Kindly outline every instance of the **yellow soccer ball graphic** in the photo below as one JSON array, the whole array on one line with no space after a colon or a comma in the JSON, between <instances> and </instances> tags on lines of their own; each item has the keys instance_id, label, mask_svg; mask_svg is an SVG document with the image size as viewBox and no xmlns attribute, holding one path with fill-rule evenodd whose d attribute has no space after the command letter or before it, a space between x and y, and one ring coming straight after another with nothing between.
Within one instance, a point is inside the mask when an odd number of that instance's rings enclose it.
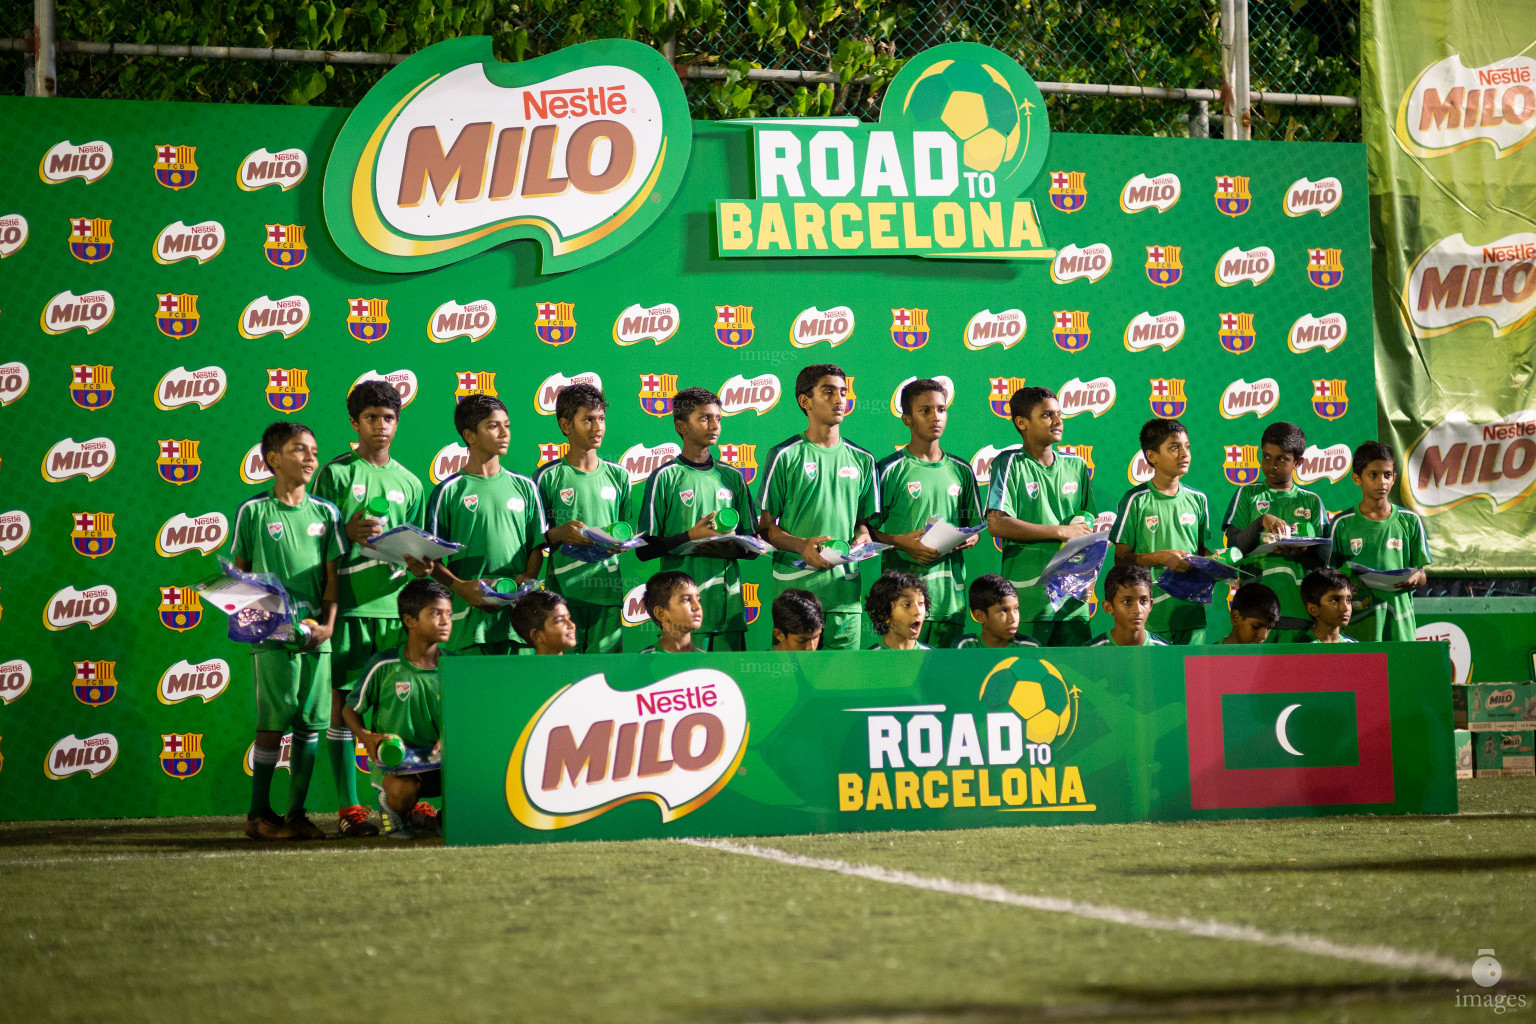
<instances>
[{"instance_id":1,"label":"yellow soccer ball graphic","mask_svg":"<svg viewBox=\"0 0 1536 1024\"><path fill-rule=\"evenodd\" d=\"M1028 659L1008 658L999 663L988 674L982 685L982 699L990 706L1007 707L1020 717L1024 724L1025 737L1029 743L1048 744L1071 733L1074 725L1073 708L1078 692L1076 687L1069 687L1055 667L1043 659L1038 660L1038 670ZM1021 678L1021 675L1044 675L1042 680Z\"/></svg>"},{"instance_id":2,"label":"yellow soccer ball graphic","mask_svg":"<svg viewBox=\"0 0 1536 1024\"><path fill-rule=\"evenodd\" d=\"M961 142L961 163L969 170L996 173L1018 154L1021 138L1020 105L1003 75L989 64L966 60L943 60L925 70L909 89L903 100L903 110L913 119L916 130L946 130Z\"/></svg>"}]
</instances>

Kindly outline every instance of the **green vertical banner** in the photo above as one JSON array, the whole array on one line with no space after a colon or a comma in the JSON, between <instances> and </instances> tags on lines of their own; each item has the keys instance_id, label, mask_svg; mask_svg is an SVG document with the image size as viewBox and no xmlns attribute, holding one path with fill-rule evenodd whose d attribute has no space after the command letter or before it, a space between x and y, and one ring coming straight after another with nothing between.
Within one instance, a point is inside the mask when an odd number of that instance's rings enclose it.
<instances>
[{"instance_id":1,"label":"green vertical banner","mask_svg":"<svg viewBox=\"0 0 1536 1024\"><path fill-rule=\"evenodd\" d=\"M1474 0L1366 0L1362 8L1363 98L1375 239L1374 275L1377 381L1384 435L1401 455L1400 501L1424 516L1438 570L1524 574L1536 571L1536 547L1528 542L1536 518L1536 382L1529 373L1536 333L1536 237L1529 214L1536 180L1536 75L1536 30L1527 7Z\"/></svg>"}]
</instances>

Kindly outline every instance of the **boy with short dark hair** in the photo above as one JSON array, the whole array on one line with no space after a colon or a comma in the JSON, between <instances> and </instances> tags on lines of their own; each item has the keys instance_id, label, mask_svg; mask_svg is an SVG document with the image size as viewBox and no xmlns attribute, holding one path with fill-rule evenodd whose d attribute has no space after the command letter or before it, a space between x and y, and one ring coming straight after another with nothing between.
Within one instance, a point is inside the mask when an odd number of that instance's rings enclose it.
<instances>
[{"instance_id":1,"label":"boy with short dark hair","mask_svg":"<svg viewBox=\"0 0 1536 1024\"><path fill-rule=\"evenodd\" d=\"M1140 432L1141 449L1154 474L1151 481L1132 488L1122 497L1111 538L1115 544L1115 565L1160 566L1180 573L1191 570L1190 554L1205 555L1209 523L1208 501L1204 493L1180 482L1189 470L1191 457L1188 433L1183 424L1177 420L1156 418L1146 421ZM1154 597L1146 628L1178 645L1203 644L1205 640L1207 606L1179 599L1161 590Z\"/></svg>"},{"instance_id":2,"label":"boy with short dark hair","mask_svg":"<svg viewBox=\"0 0 1536 1024\"><path fill-rule=\"evenodd\" d=\"M656 643L643 649L640 653L694 653L702 650L693 643L692 634L701 625L703 614L698 589L694 581L685 573L677 571L655 573L648 582L642 597L646 610L659 629L659 635Z\"/></svg>"},{"instance_id":3,"label":"boy with short dark hair","mask_svg":"<svg viewBox=\"0 0 1536 1024\"><path fill-rule=\"evenodd\" d=\"M882 569L909 572L923 580L933 602L920 639L932 647L949 647L964 629L965 564L963 551L975 545L980 537L976 533L943 555L921 543L929 520L936 517L955 527L970 527L982 523L981 503L975 476L969 463L939 446L947 424L950 397L939 381L923 377L905 384L900 393L901 418L910 435L908 443L877 463L881 511L870 518L872 539L892 546L882 553Z\"/></svg>"},{"instance_id":4,"label":"boy with short dark hair","mask_svg":"<svg viewBox=\"0 0 1536 1024\"><path fill-rule=\"evenodd\" d=\"M1340 514L1330 525L1329 535L1333 540L1331 565L1338 568L1354 562L1374 570L1417 569L1392 591L1378 591L1361 583L1354 591L1357 602L1347 628L1351 638L1362 641L1411 641L1417 637L1412 590L1428 581L1423 568L1432 562L1420 516L1391 502L1390 493L1396 481L1396 458L1391 447L1371 440L1358 446L1352 460L1352 480L1361 490L1362 499L1356 507Z\"/></svg>"},{"instance_id":5,"label":"boy with short dark hair","mask_svg":"<svg viewBox=\"0 0 1536 1024\"><path fill-rule=\"evenodd\" d=\"M1239 587L1232 597L1229 610L1232 628L1228 636L1223 640L1222 644L1266 644L1280 619L1280 605L1274 591L1262 583L1252 582Z\"/></svg>"},{"instance_id":6,"label":"boy with short dark hair","mask_svg":"<svg viewBox=\"0 0 1536 1024\"><path fill-rule=\"evenodd\" d=\"M977 647L1000 648L1015 646L1039 647L1040 643L1020 631L1020 603L1017 591L1013 583L1000 574L984 574L971 583L969 594L970 617L981 626L979 634L967 634L954 644L956 649Z\"/></svg>"},{"instance_id":7,"label":"boy with short dark hair","mask_svg":"<svg viewBox=\"0 0 1536 1024\"><path fill-rule=\"evenodd\" d=\"M772 651L813 651L819 649L824 625L824 618L820 603L813 594L803 589L791 588L783 591L773 601L771 607L773 642Z\"/></svg>"},{"instance_id":8,"label":"boy with short dark hair","mask_svg":"<svg viewBox=\"0 0 1536 1024\"><path fill-rule=\"evenodd\" d=\"M328 721L330 694L330 640L336 620L337 567L346 550L339 510L331 502L305 491L318 466L318 447L312 431L302 424L280 420L267 427L261 438L261 455L274 474L271 489L242 503L235 514L231 540L232 563L241 571L273 574L287 592L295 618L312 624L308 646L296 651L282 641L268 640L252 645L257 734L253 751L252 796L245 832L252 839L324 839L324 834L308 819L304 805L313 771L318 734ZM279 756L281 736L291 729L289 805L285 817L278 818L270 805L270 789Z\"/></svg>"},{"instance_id":9,"label":"boy with short dark hair","mask_svg":"<svg viewBox=\"0 0 1536 1024\"><path fill-rule=\"evenodd\" d=\"M930 650L930 646L919 639L928 609L929 595L923 580L913 574L889 569L881 575L871 587L866 606L873 629L880 638L869 650Z\"/></svg>"},{"instance_id":10,"label":"boy with short dark hair","mask_svg":"<svg viewBox=\"0 0 1536 1024\"><path fill-rule=\"evenodd\" d=\"M529 478L505 469L500 462L510 441L510 421L504 404L496 397L479 394L466 396L454 410L454 426L470 454L462 471L447 478L433 490L426 503L426 531L464 547L440 563L433 563L433 577L455 591L455 629L447 650L463 654L508 654L520 647L512 635L508 617L467 600L465 584L481 579L511 577L520 585L538 576L542 561L542 545L547 524L537 487Z\"/></svg>"},{"instance_id":11,"label":"boy with short dark hair","mask_svg":"<svg viewBox=\"0 0 1536 1024\"><path fill-rule=\"evenodd\" d=\"M560 655L576 647L576 628L566 603L560 595L544 590L534 590L525 595L514 604L510 612L514 631L532 648L534 655Z\"/></svg>"},{"instance_id":12,"label":"boy with short dark hair","mask_svg":"<svg viewBox=\"0 0 1536 1024\"><path fill-rule=\"evenodd\" d=\"M1063 420L1057 395L1046 387L1020 387L1009 399L1010 419L1022 442L1019 448L1004 449L992 463L986 515L990 533L1002 543L1001 573L1015 586L1020 604L1020 630L1045 646L1080 646L1091 634L1088 603L1070 598L1053 611L1042 581L1044 569L1066 541L1092 532L1097 506L1092 492L1091 471L1083 458L1055 450L1063 435Z\"/></svg>"},{"instance_id":13,"label":"boy with short dark hair","mask_svg":"<svg viewBox=\"0 0 1536 1024\"><path fill-rule=\"evenodd\" d=\"M1307 447L1306 436L1298 425L1283 421L1270 424L1261 434L1261 462L1262 482L1239 486L1227 509L1221 528L1227 544L1247 553L1264 543L1264 534L1301 537L1325 536L1329 519L1318 494L1295 483L1294 473ZM1321 565L1321 560L1314 558L1305 563L1273 553L1243 564L1253 569L1274 592L1280 607L1278 627L1270 629L1269 640L1276 643L1287 638L1292 632L1305 629L1309 622L1298 589L1307 564Z\"/></svg>"},{"instance_id":14,"label":"boy with short dark hair","mask_svg":"<svg viewBox=\"0 0 1536 1024\"><path fill-rule=\"evenodd\" d=\"M1358 642L1355 637L1340 632L1351 621L1353 590L1350 580L1342 573L1332 569L1319 569L1311 572L1301 581L1301 594L1313 623L1312 628L1297 635L1295 643L1319 643Z\"/></svg>"},{"instance_id":15,"label":"boy with short dark hair","mask_svg":"<svg viewBox=\"0 0 1536 1024\"><path fill-rule=\"evenodd\" d=\"M387 529L421 521L423 486L416 476L391 457L402 404L400 394L392 385L380 380L364 380L350 391L346 403L349 421L358 438L355 447L326 463L315 475L312 492L339 507L351 550L338 569L338 628L331 641L331 714L325 744L342 806L338 812L341 837L368 837L379 832L358 800L353 737L342 718L346 698L367 662L380 651L398 648L403 636L395 599L407 580L396 576L393 564L367 556L366 546ZM367 508L374 501L385 501L389 510L375 518Z\"/></svg>"},{"instance_id":16,"label":"boy with short dark hair","mask_svg":"<svg viewBox=\"0 0 1536 1024\"><path fill-rule=\"evenodd\" d=\"M592 544L580 532L589 525L602 529L632 518L629 475L623 467L599 457L598 450L605 435L608 403L600 389L586 383L562 387L556 397L556 423L570 444L566 454L539 467L533 477L549 517L546 538L550 551L547 585L565 598L577 628L577 653L618 653L622 638L621 604L624 592L617 553L592 563L561 552L561 545L588 546Z\"/></svg>"},{"instance_id":17,"label":"boy with short dark hair","mask_svg":"<svg viewBox=\"0 0 1536 1024\"><path fill-rule=\"evenodd\" d=\"M1133 563L1116 565L1106 574L1104 585L1105 601L1113 620L1113 625L1109 632L1085 645L1089 647L1117 646L1122 647L1153 646L1166 646L1168 642L1145 628L1153 607L1151 574L1143 566Z\"/></svg>"},{"instance_id":18,"label":"boy with short dark hair","mask_svg":"<svg viewBox=\"0 0 1536 1024\"><path fill-rule=\"evenodd\" d=\"M438 670L443 645L453 633L453 604L450 590L432 579L413 579L398 593L397 606L405 641L394 650L381 652L368 663L344 713L345 721L370 758L372 785L378 793L387 836L400 839L414 839L417 827L432 833L441 832L438 812L423 799L441 796L441 689ZM386 767L379 762L379 744L390 735L401 740L411 757L398 767Z\"/></svg>"},{"instance_id":19,"label":"boy with short dark hair","mask_svg":"<svg viewBox=\"0 0 1536 1024\"><path fill-rule=\"evenodd\" d=\"M705 650L745 651L746 622L739 561L758 557L732 543L709 544L681 556L673 552L690 541L705 541L734 533L756 536L757 512L741 470L713 459L711 450L719 438L723 413L719 396L703 387L692 387L679 391L672 399L673 424L681 442L682 453L658 466L646 481L640 512L640 530L649 540L635 552L642 562L660 558L660 570L686 572L698 585L704 618L693 642ZM716 517L726 512L738 520L732 528L723 530Z\"/></svg>"},{"instance_id":20,"label":"boy with short dark hair","mask_svg":"<svg viewBox=\"0 0 1536 1024\"><path fill-rule=\"evenodd\" d=\"M777 549L772 570L776 593L794 586L812 591L822 603L826 622L822 649L858 649L861 627L859 562L835 566L822 557L822 546L832 539L856 546L869 540L868 520L881 511L875 457L842 438L840 428L846 413L849 389L843 369L833 364L814 364L801 370L796 379L795 398L808 423L805 431L777 444L770 452L761 489L759 534ZM803 560L805 568L793 565Z\"/></svg>"}]
</instances>

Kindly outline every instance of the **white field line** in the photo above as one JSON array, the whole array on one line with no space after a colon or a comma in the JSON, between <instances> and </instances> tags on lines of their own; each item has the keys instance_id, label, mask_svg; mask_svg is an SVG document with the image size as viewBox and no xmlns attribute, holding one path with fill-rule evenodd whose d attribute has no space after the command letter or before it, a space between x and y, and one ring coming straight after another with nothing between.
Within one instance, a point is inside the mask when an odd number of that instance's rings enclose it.
<instances>
[{"instance_id":1,"label":"white field line","mask_svg":"<svg viewBox=\"0 0 1536 1024\"><path fill-rule=\"evenodd\" d=\"M1470 963L1431 954L1402 951L1384 946L1363 946L1340 943L1317 936L1270 932L1254 927L1186 917L1166 917L1137 910L1068 899L1020 893L994 885L918 875L873 865L851 863L844 860L810 857L755 845L722 840L682 838L679 843L767 860L789 866L825 871L866 880L1133 927L1288 949L1303 953L1462 980L1470 979Z\"/></svg>"}]
</instances>

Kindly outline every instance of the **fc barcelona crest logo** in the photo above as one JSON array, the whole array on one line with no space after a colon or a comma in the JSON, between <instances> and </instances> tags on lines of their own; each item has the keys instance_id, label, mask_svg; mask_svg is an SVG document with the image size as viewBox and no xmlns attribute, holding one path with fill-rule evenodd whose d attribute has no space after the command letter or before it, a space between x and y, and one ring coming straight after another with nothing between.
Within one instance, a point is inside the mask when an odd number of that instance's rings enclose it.
<instances>
[{"instance_id":1,"label":"fc barcelona crest logo","mask_svg":"<svg viewBox=\"0 0 1536 1024\"><path fill-rule=\"evenodd\" d=\"M577 322L574 315L574 302L541 302L536 304L536 314L535 327L538 338L545 343L553 345L563 345L573 340L577 329Z\"/></svg>"},{"instance_id":2,"label":"fc barcelona crest logo","mask_svg":"<svg viewBox=\"0 0 1536 1024\"><path fill-rule=\"evenodd\" d=\"M1054 447L1058 453L1083 459L1087 467L1090 481L1093 475L1095 466L1092 454L1094 446L1082 444L1059 444Z\"/></svg>"},{"instance_id":3,"label":"fc barcelona crest logo","mask_svg":"<svg viewBox=\"0 0 1536 1024\"><path fill-rule=\"evenodd\" d=\"M174 190L185 189L195 183L198 173L198 167L195 161L196 147L166 144L156 146L156 156L154 171L157 182L167 188Z\"/></svg>"},{"instance_id":4,"label":"fc barcelona crest logo","mask_svg":"<svg viewBox=\"0 0 1536 1024\"><path fill-rule=\"evenodd\" d=\"M847 390L844 408L844 412L845 416L850 414L854 411L857 401L857 397L854 386L855 377L850 375L845 378Z\"/></svg>"},{"instance_id":5,"label":"fc barcelona crest logo","mask_svg":"<svg viewBox=\"0 0 1536 1024\"><path fill-rule=\"evenodd\" d=\"M1341 379L1317 379L1312 381L1313 387L1312 401L1314 412L1320 417L1326 420L1336 420L1344 415L1348 408L1348 398L1346 392L1346 381Z\"/></svg>"},{"instance_id":6,"label":"fc barcelona crest logo","mask_svg":"<svg viewBox=\"0 0 1536 1024\"><path fill-rule=\"evenodd\" d=\"M1249 191L1250 178L1245 176L1224 176L1217 176L1214 197L1215 204L1220 213L1236 218L1246 213L1251 205L1251 195Z\"/></svg>"},{"instance_id":7,"label":"fc barcelona crest logo","mask_svg":"<svg viewBox=\"0 0 1536 1024\"><path fill-rule=\"evenodd\" d=\"M1240 354L1250 351L1254 346L1256 339L1253 314L1244 312L1224 312L1219 315L1219 340L1223 349L1234 354Z\"/></svg>"},{"instance_id":8,"label":"fc barcelona crest logo","mask_svg":"<svg viewBox=\"0 0 1536 1024\"><path fill-rule=\"evenodd\" d=\"M159 756L162 769L169 777L180 779L189 778L197 774L203 765L201 742L204 734L173 734L161 734L162 750Z\"/></svg>"},{"instance_id":9,"label":"fc barcelona crest logo","mask_svg":"<svg viewBox=\"0 0 1536 1024\"><path fill-rule=\"evenodd\" d=\"M638 394L640 406L646 413L658 417L670 416L672 412L672 401L677 391L677 375L645 373L639 375L640 389Z\"/></svg>"},{"instance_id":10,"label":"fc barcelona crest logo","mask_svg":"<svg viewBox=\"0 0 1536 1024\"><path fill-rule=\"evenodd\" d=\"M194 588L181 586L160 587L161 601L158 610L160 620L165 627L174 631L183 632L193 629L200 623L203 609L198 593Z\"/></svg>"},{"instance_id":11,"label":"fc barcelona crest logo","mask_svg":"<svg viewBox=\"0 0 1536 1024\"><path fill-rule=\"evenodd\" d=\"M561 458L568 452L570 446L568 442L539 443L539 456L537 465L541 466Z\"/></svg>"},{"instance_id":12,"label":"fc barcelona crest logo","mask_svg":"<svg viewBox=\"0 0 1536 1024\"><path fill-rule=\"evenodd\" d=\"M94 512L80 512L72 514L73 526L71 533L71 542L76 552L90 558L98 558L109 554L115 546L116 534L113 528L114 513Z\"/></svg>"},{"instance_id":13,"label":"fc barcelona crest logo","mask_svg":"<svg viewBox=\"0 0 1536 1024\"><path fill-rule=\"evenodd\" d=\"M737 305L716 305L717 319L715 326L715 333L718 341L727 347L736 348L744 346L752 340L755 329L752 319L753 306Z\"/></svg>"},{"instance_id":14,"label":"fc barcelona crest logo","mask_svg":"<svg viewBox=\"0 0 1536 1024\"><path fill-rule=\"evenodd\" d=\"M1049 199L1052 207L1061 212L1070 214L1081 210L1086 204L1087 193L1085 185L1085 172L1074 171L1062 172L1050 172Z\"/></svg>"},{"instance_id":15,"label":"fc barcelona crest logo","mask_svg":"<svg viewBox=\"0 0 1536 1024\"><path fill-rule=\"evenodd\" d=\"M156 326L163 335L175 339L189 337L197 331L200 321L200 316L197 310L197 295L182 293L157 294Z\"/></svg>"},{"instance_id":16,"label":"fc barcelona crest logo","mask_svg":"<svg viewBox=\"0 0 1536 1024\"><path fill-rule=\"evenodd\" d=\"M928 309L892 308L891 336L894 343L900 348L907 350L921 349L929 341L929 330L927 321Z\"/></svg>"},{"instance_id":17,"label":"fc barcelona crest logo","mask_svg":"<svg viewBox=\"0 0 1536 1024\"><path fill-rule=\"evenodd\" d=\"M756 443L751 444L720 444L718 450L720 462L734 467L741 473L744 481L749 485L754 482L758 469L758 463L755 457Z\"/></svg>"},{"instance_id":18,"label":"fc barcelona crest logo","mask_svg":"<svg viewBox=\"0 0 1536 1024\"><path fill-rule=\"evenodd\" d=\"M1163 287L1169 287L1181 280L1183 267L1180 257L1181 246L1146 246L1147 260L1145 266L1148 279L1154 284Z\"/></svg>"},{"instance_id":19,"label":"fc barcelona crest logo","mask_svg":"<svg viewBox=\"0 0 1536 1024\"><path fill-rule=\"evenodd\" d=\"M1184 391L1185 379L1169 379L1155 378L1150 380L1151 389L1149 397L1150 408L1154 416L1167 419L1172 419L1183 415L1187 407L1187 402Z\"/></svg>"},{"instance_id":20,"label":"fc barcelona crest logo","mask_svg":"<svg viewBox=\"0 0 1536 1024\"><path fill-rule=\"evenodd\" d=\"M75 673L72 687L75 698L81 703L90 706L99 706L109 702L116 696L115 661L74 661Z\"/></svg>"},{"instance_id":21,"label":"fc barcelona crest logo","mask_svg":"<svg viewBox=\"0 0 1536 1024\"><path fill-rule=\"evenodd\" d=\"M293 269L303 264L307 255L307 246L304 240L305 226L292 224L267 224L264 245L264 253L269 264L284 270Z\"/></svg>"},{"instance_id":22,"label":"fc barcelona crest logo","mask_svg":"<svg viewBox=\"0 0 1536 1024\"><path fill-rule=\"evenodd\" d=\"M994 414L1005 419L1011 419L1009 404L1012 394L1026 385L1026 378L1008 377L990 378L989 407Z\"/></svg>"},{"instance_id":23,"label":"fc barcelona crest logo","mask_svg":"<svg viewBox=\"0 0 1536 1024\"><path fill-rule=\"evenodd\" d=\"M745 624L750 627L759 617L761 610L761 605L758 594L760 584L743 582L742 589Z\"/></svg>"},{"instance_id":24,"label":"fc barcelona crest logo","mask_svg":"<svg viewBox=\"0 0 1536 1024\"><path fill-rule=\"evenodd\" d=\"M104 408L111 403L115 395L115 387L112 381L113 366L97 364L72 365L72 374L70 390L71 400L79 407L92 412Z\"/></svg>"},{"instance_id":25,"label":"fc barcelona crest logo","mask_svg":"<svg viewBox=\"0 0 1536 1024\"><path fill-rule=\"evenodd\" d=\"M1343 272L1342 261L1342 249L1309 249L1308 276L1311 283L1320 288L1329 289L1341 284Z\"/></svg>"},{"instance_id":26,"label":"fc barcelona crest logo","mask_svg":"<svg viewBox=\"0 0 1536 1024\"><path fill-rule=\"evenodd\" d=\"M199 441L190 439L177 440L173 439L161 439L159 443L159 455L157 459L157 466L160 477L170 483L179 485L191 482L197 478L200 472L201 460L198 454Z\"/></svg>"},{"instance_id":27,"label":"fc barcelona crest logo","mask_svg":"<svg viewBox=\"0 0 1536 1024\"><path fill-rule=\"evenodd\" d=\"M495 385L496 371L462 371L456 374L457 385L454 393L456 403L471 395L480 394L496 397L498 393Z\"/></svg>"},{"instance_id":28,"label":"fc barcelona crest logo","mask_svg":"<svg viewBox=\"0 0 1536 1024\"><path fill-rule=\"evenodd\" d=\"M111 255L113 244L111 233L111 219L81 217L72 220L69 247L71 254L77 259L90 264L101 262Z\"/></svg>"},{"instance_id":29,"label":"fc barcelona crest logo","mask_svg":"<svg viewBox=\"0 0 1536 1024\"><path fill-rule=\"evenodd\" d=\"M1091 331L1088 324L1088 312L1077 310L1054 310L1053 340L1060 349L1069 352L1077 352L1086 348L1091 341Z\"/></svg>"},{"instance_id":30,"label":"fc barcelona crest logo","mask_svg":"<svg viewBox=\"0 0 1536 1024\"><path fill-rule=\"evenodd\" d=\"M307 384L307 369L291 368L268 368L268 383L265 389L266 400L271 408L285 414L296 412L304 408L308 401L309 391Z\"/></svg>"},{"instance_id":31,"label":"fc barcelona crest logo","mask_svg":"<svg viewBox=\"0 0 1536 1024\"><path fill-rule=\"evenodd\" d=\"M355 298L349 300L347 322L348 329L351 335L358 340L369 343L383 339L388 334L390 322L386 311L388 300L376 298Z\"/></svg>"},{"instance_id":32,"label":"fc barcelona crest logo","mask_svg":"<svg viewBox=\"0 0 1536 1024\"><path fill-rule=\"evenodd\" d=\"M1225 449L1225 457L1223 463L1223 469L1226 479L1233 485L1242 486L1254 483L1260 476L1260 455L1258 445L1227 445Z\"/></svg>"}]
</instances>

